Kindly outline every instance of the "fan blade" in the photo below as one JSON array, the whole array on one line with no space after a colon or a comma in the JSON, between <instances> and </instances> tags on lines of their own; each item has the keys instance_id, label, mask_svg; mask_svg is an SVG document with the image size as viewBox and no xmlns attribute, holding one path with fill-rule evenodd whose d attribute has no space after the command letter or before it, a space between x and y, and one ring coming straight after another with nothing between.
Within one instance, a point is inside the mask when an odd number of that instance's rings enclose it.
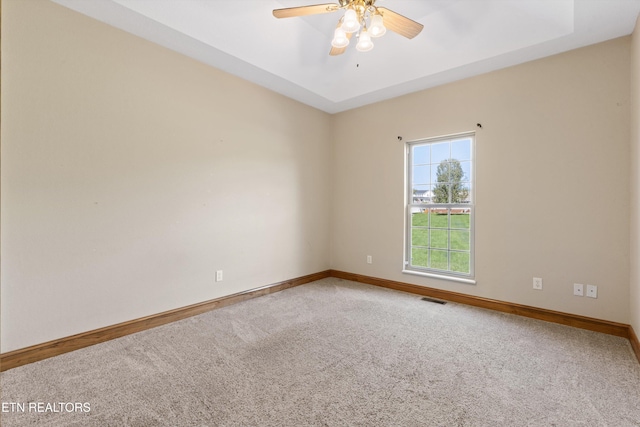
<instances>
[{"instance_id":1,"label":"fan blade","mask_svg":"<svg viewBox=\"0 0 640 427\"><path fill-rule=\"evenodd\" d=\"M422 30L424 26L421 24L383 7L378 7L377 10L382 14L385 27L407 38L411 39L418 35Z\"/></svg>"},{"instance_id":2,"label":"fan blade","mask_svg":"<svg viewBox=\"0 0 640 427\"><path fill-rule=\"evenodd\" d=\"M332 47L329 54L331 56L337 56L343 54L348 46L337 48L332 46ZM350 40L353 34L354 33L346 33L347 38ZM342 25L339 21L338 26Z\"/></svg>"},{"instance_id":3,"label":"fan blade","mask_svg":"<svg viewBox=\"0 0 640 427\"><path fill-rule=\"evenodd\" d=\"M277 18L281 18L294 17L318 14L327 13L333 12L339 9L339 5L331 3L332 4L322 4L306 6L278 9L273 10L273 15Z\"/></svg>"},{"instance_id":4,"label":"fan blade","mask_svg":"<svg viewBox=\"0 0 640 427\"><path fill-rule=\"evenodd\" d=\"M332 47L329 54L331 56L337 56L343 54L346 50L346 45L345 47L337 48L332 46Z\"/></svg>"}]
</instances>

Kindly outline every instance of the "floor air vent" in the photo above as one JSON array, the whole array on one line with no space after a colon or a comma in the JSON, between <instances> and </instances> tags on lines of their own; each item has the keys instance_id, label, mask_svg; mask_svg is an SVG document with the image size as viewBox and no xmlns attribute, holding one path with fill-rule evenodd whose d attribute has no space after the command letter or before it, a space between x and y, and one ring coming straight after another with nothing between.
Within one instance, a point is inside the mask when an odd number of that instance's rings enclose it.
<instances>
[{"instance_id":1,"label":"floor air vent","mask_svg":"<svg viewBox=\"0 0 640 427\"><path fill-rule=\"evenodd\" d=\"M426 297L421 298L422 301L426 301L430 302L444 305L445 303L446 305L446 301L443 301L430 298Z\"/></svg>"}]
</instances>

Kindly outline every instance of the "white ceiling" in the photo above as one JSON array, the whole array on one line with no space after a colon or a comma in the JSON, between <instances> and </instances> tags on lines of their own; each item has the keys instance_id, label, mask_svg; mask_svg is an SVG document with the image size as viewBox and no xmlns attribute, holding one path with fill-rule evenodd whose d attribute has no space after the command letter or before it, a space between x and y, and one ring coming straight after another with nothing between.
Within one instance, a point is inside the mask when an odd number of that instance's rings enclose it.
<instances>
[{"instance_id":1,"label":"white ceiling","mask_svg":"<svg viewBox=\"0 0 640 427\"><path fill-rule=\"evenodd\" d=\"M415 38L410 40L389 31L382 38L374 39L375 48L362 54L351 44L342 56L328 56L333 30L342 12L277 20L272 14L272 9L331 2L325 0L51 0L77 11L327 112L334 113L591 44L630 34L640 13L640 0L377 0L376 5L385 7L421 23L426 28Z\"/></svg>"}]
</instances>

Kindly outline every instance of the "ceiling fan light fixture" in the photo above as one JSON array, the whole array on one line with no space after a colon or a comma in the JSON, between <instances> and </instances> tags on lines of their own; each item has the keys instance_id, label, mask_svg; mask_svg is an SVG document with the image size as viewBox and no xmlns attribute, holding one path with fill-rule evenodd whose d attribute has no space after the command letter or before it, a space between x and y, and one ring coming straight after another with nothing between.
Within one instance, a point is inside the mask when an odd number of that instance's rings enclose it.
<instances>
[{"instance_id":1,"label":"ceiling fan light fixture","mask_svg":"<svg viewBox=\"0 0 640 427\"><path fill-rule=\"evenodd\" d=\"M384 26L383 19L382 15L377 14L372 16L369 31L371 37L379 37L383 36L386 32L386 27Z\"/></svg>"},{"instance_id":2,"label":"ceiling fan light fixture","mask_svg":"<svg viewBox=\"0 0 640 427\"><path fill-rule=\"evenodd\" d=\"M374 46L370 36L366 28L360 33L358 42L356 46L356 49L361 52L366 52L371 50Z\"/></svg>"},{"instance_id":3,"label":"ceiling fan light fixture","mask_svg":"<svg viewBox=\"0 0 640 427\"><path fill-rule=\"evenodd\" d=\"M349 44L349 40L344 30L340 27L339 27L335 29L334 33L334 37L331 43L332 46L336 48L343 48L345 47Z\"/></svg>"},{"instance_id":4,"label":"ceiling fan light fixture","mask_svg":"<svg viewBox=\"0 0 640 427\"><path fill-rule=\"evenodd\" d=\"M322 4L274 9L272 13L277 18L285 18L332 13L338 11L344 12L342 17L338 20L337 27L341 31L335 30L331 45L330 56L343 55L353 35L357 34L358 40L356 47L358 51L365 52L373 49L372 37L381 37L389 30L408 39L413 39L423 30L424 26L385 7L377 7L375 4L377 0L334 0L335 3Z\"/></svg>"},{"instance_id":5,"label":"ceiling fan light fixture","mask_svg":"<svg viewBox=\"0 0 640 427\"><path fill-rule=\"evenodd\" d=\"M356 11L353 9L348 9L345 13L344 18L342 25L343 30L348 33L352 33L358 31L360 27L360 23Z\"/></svg>"}]
</instances>

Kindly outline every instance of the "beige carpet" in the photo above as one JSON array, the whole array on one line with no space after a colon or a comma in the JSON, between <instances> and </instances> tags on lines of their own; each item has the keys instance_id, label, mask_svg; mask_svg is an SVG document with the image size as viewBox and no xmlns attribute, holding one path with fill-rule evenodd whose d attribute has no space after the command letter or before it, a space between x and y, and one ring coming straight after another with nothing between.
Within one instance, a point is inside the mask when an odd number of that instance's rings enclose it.
<instances>
[{"instance_id":1,"label":"beige carpet","mask_svg":"<svg viewBox=\"0 0 640 427\"><path fill-rule=\"evenodd\" d=\"M175 323L1 373L3 410L14 404L13 412L2 412L2 426L477 426L640 426L640 367L626 339L456 304L438 305L412 295L336 279L326 279L238 304Z\"/></svg>"}]
</instances>

